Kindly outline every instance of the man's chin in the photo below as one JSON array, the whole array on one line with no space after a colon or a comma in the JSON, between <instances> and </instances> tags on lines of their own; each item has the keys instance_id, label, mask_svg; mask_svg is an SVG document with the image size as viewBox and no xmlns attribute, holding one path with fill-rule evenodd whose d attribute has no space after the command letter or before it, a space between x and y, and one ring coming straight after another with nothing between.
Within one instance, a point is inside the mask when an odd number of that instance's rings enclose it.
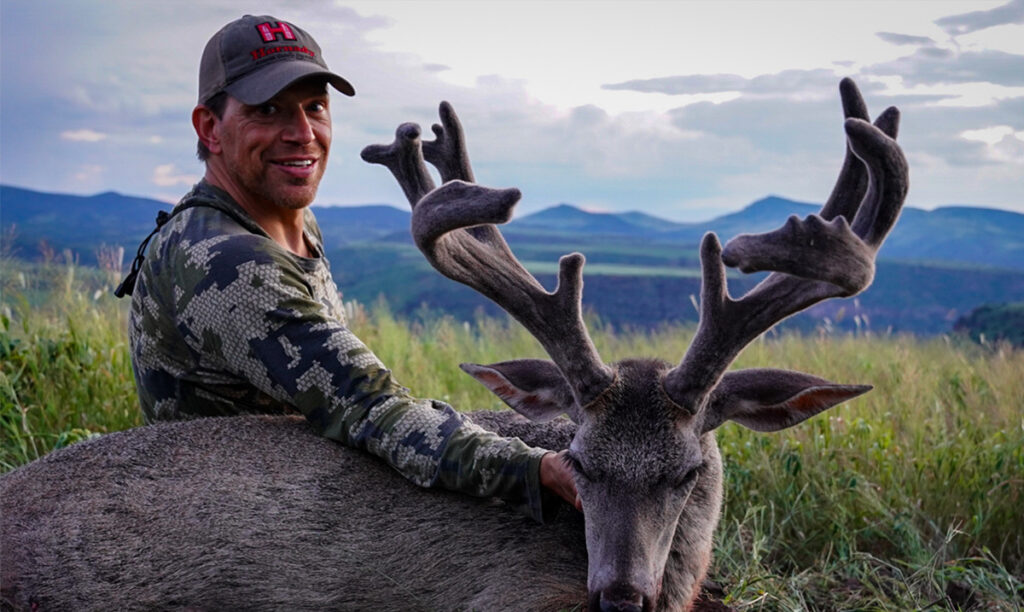
<instances>
[{"instance_id":1,"label":"man's chin","mask_svg":"<svg viewBox=\"0 0 1024 612\"><path fill-rule=\"evenodd\" d=\"M305 185L297 186L293 185L276 190L279 193L275 194L274 203L280 207L292 210L296 210L305 208L312 204L315 198L317 191L317 186L313 185Z\"/></svg>"}]
</instances>

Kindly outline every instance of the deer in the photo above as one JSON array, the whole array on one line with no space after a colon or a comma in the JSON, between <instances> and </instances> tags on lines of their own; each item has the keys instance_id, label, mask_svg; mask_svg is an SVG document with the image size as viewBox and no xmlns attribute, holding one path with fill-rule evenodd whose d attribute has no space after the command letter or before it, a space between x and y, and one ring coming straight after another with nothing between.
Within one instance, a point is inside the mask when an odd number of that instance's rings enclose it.
<instances>
[{"instance_id":1,"label":"deer","mask_svg":"<svg viewBox=\"0 0 1024 612\"><path fill-rule=\"evenodd\" d=\"M401 124L391 144L367 146L361 157L390 170L412 206L412 238L434 269L493 300L533 335L551 359L517 359L488 365L464 364L460 367L514 410L470 413L471 424L553 450L565 450L582 503L582 514L563 503L543 524L533 523L499 502L414 487L375 458L322 438L300 417L243 416L163 423L107 435L62 449L0 477L0 594L14 609L205 609L556 610L643 611L692 609L711 561L713 538L721 509L723 469L714 430L728 420L764 433L785 429L870 390L871 385L834 383L810 374L774 368L728 369L745 346L786 318L823 300L856 295L871 285L877 252L897 220L908 189L908 164L896 140L900 112L890 107L871 122L863 99L852 79L840 82L847 148L838 179L821 211L802 220L794 216L772 233L737 235L723 246L712 232L699 244L702 276L698 325L692 341L678 365L646 357L604 364L584 324L581 307L583 254L561 257L556 290L549 292L517 261L497 227L510 219L521 192L478 185L470 167L463 128L451 105L442 101L433 141L422 141L418 124ZM725 267L770 274L738 300L728 295ZM443 183L436 187L425 163L436 166Z\"/></svg>"}]
</instances>

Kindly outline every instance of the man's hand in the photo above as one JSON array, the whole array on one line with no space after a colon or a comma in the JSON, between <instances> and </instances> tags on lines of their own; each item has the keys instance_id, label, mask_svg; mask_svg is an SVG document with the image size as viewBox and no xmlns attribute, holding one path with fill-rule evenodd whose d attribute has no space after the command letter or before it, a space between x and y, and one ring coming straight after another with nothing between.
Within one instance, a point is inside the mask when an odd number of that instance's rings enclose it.
<instances>
[{"instance_id":1,"label":"man's hand","mask_svg":"<svg viewBox=\"0 0 1024 612\"><path fill-rule=\"evenodd\" d=\"M542 486L546 487L567 501L582 513L582 504L576 488L572 471L564 457L568 450L564 450L557 453L551 452L542 457L540 467L540 479Z\"/></svg>"}]
</instances>

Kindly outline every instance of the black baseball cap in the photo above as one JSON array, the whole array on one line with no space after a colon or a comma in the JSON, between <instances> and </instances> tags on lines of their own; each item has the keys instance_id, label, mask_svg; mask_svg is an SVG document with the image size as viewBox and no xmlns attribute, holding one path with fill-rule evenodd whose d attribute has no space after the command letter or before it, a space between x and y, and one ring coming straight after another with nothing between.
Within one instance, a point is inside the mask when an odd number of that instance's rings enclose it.
<instances>
[{"instance_id":1,"label":"black baseball cap","mask_svg":"<svg viewBox=\"0 0 1024 612\"><path fill-rule=\"evenodd\" d=\"M199 103L203 104L222 91L248 105L262 104L299 79L310 76L323 76L335 89L350 97L356 93L347 80L329 70L322 56L320 47L307 32L292 24L267 15L259 16L246 15L226 25L209 40L202 55L199 76Z\"/></svg>"}]
</instances>

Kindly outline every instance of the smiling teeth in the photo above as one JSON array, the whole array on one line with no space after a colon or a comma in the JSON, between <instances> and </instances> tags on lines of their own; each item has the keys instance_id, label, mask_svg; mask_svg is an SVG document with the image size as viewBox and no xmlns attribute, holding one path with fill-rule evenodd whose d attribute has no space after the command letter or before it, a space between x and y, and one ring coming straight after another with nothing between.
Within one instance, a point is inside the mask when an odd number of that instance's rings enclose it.
<instances>
[{"instance_id":1,"label":"smiling teeth","mask_svg":"<svg viewBox=\"0 0 1024 612\"><path fill-rule=\"evenodd\" d=\"M304 160L300 161L292 161L280 162L282 165L300 167L306 167L312 164L312 160Z\"/></svg>"}]
</instances>

